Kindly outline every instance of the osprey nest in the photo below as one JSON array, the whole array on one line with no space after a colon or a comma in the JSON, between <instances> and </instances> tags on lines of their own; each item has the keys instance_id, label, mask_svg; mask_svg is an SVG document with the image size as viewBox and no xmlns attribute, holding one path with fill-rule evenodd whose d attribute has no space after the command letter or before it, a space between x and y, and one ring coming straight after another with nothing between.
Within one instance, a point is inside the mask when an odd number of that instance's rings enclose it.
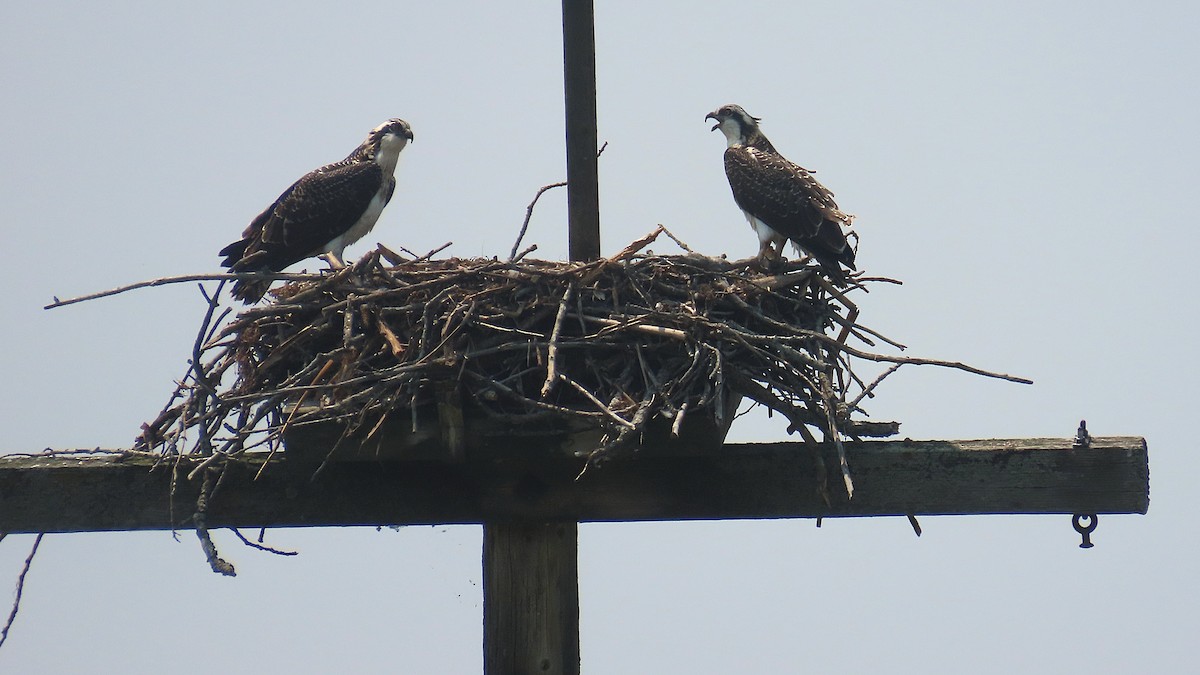
<instances>
[{"instance_id":1,"label":"osprey nest","mask_svg":"<svg viewBox=\"0 0 1200 675\"><path fill-rule=\"evenodd\" d=\"M681 434L719 444L737 411L754 403L784 417L807 442L896 434L898 423L865 421L860 404L886 376L905 363L937 364L993 375L961 364L865 352L878 342L904 347L859 324L857 307L816 268L793 263L767 275L742 264L693 254L667 256L642 251L662 231L661 227L613 257L588 263L485 259L406 260L381 246L347 268L291 282L275 291L276 301L246 308L225 324L218 292L211 297L188 371L160 416L144 426L137 448L163 454L235 459L249 452L288 452L287 436L305 429L336 430L331 446L377 452L400 432L414 449L425 439L452 452L469 452L501 437L537 439L595 462L641 448L679 441ZM869 383L854 372L864 361L891 363ZM858 278L848 290L860 290L873 280Z\"/></svg>"}]
</instances>

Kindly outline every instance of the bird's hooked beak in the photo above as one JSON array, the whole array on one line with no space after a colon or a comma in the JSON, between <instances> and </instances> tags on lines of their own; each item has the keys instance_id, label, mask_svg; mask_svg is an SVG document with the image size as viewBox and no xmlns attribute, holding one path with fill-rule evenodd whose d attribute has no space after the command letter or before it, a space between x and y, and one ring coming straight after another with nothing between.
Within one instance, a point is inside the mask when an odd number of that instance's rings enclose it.
<instances>
[{"instance_id":1,"label":"bird's hooked beak","mask_svg":"<svg viewBox=\"0 0 1200 675\"><path fill-rule=\"evenodd\" d=\"M716 111L706 114L705 120L712 119L718 122L709 131L714 131L719 129L722 121L718 115Z\"/></svg>"}]
</instances>

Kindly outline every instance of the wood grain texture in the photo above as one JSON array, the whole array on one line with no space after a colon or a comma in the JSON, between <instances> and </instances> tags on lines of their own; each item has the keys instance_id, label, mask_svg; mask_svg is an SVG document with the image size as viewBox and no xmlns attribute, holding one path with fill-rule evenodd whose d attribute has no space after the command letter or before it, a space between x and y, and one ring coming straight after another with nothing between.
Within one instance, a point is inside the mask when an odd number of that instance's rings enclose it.
<instances>
[{"instance_id":1,"label":"wood grain texture","mask_svg":"<svg viewBox=\"0 0 1200 675\"><path fill-rule=\"evenodd\" d=\"M578 526L575 522L555 523L504 522L485 524L483 549L484 637L485 670L489 675L535 673L550 675L577 675L580 671L579 648L579 606L577 554Z\"/></svg>"},{"instance_id":2,"label":"wood grain texture","mask_svg":"<svg viewBox=\"0 0 1200 675\"><path fill-rule=\"evenodd\" d=\"M829 472L827 506L819 490L820 476L812 451L801 443L732 444L700 451L643 449L635 454L589 470L577 480L583 461L523 444L467 455L465 461L363 461L330 463L313 479L313 465L274 459L256 482L262 459L232 465L207 514L209 527L277 527L480 523L518 520L540 522L881 516L885 515L1146 513L1149 503L1149 469L1146 442L1140 437L1095 438L1090 448L1073 450L1067 438L964 441L877 441L847 444L846 451L857 491L852 502L838 489L834 448L821 448ZM199 481L187 481L188 463L181 463L172 499L170 466L152 467L147 459L0 457L0 532L58 532L187 528L198 497Z\"/></svg>"}]
</instances>

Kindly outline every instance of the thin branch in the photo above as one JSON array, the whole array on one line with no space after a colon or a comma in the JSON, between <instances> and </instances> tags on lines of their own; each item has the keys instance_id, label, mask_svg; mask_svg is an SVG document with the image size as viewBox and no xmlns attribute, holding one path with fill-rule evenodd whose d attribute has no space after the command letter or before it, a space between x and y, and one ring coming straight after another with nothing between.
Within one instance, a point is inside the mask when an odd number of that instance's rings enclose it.
<instances>
[{"instance_id":1,"label":"thin branch","mask_svg":"<svg viewBox=\"0 0 1200 675\"><path fill-rule=\"evenodd\" d=\"M112 289L63 300L53 295L53 302L43 307L47 310L91 300L115 295L138 289L172 284L205 281L251 280L275 280L308 281L321 279L327 275L316 273L284 273L246 272L244 273L212 274L197 274L173 276L143 281Z\"/></svg>"},{"instance_id":2,"label":"thin branch","mask_svg":"<svg viewBox=\"0 0 1200 675\"><path fill-rule=\"evenodd\" d=\"M865 398L874 396L873 391L884 379L899 369L903 364L896 363L892 365L873 380L868 386L864 387L861 393L854 399L847 404L847 408L851 410L857 408L859 403Z\"/></svg>"},{"instance_id":3,"label":"thin branch","mask_svg":"<svg viewBox=\"0 0 1200 675\"><path fill-rule=\"evenodd\" d=\"M298 551L285 551L277 549L249 540L236 528L228 528L247 546L259 550L282 556L294 556L298 555Z\"/></svg>"},{"instance_id":4,"label":"thin branch","mask_svg":"<svg viewBox=\"0 0 1200 675\"><path fill-rule=\"evenodd\" d=\"M517 238L512 247L509 255L508 262L514 262L525 255L518 256L517 251L526 234L534 209L538 201L544 193L552 189L566 186L567 182L563 181L545 185L539 188L534 197L527 207L525 216ZM597 152L597 158L601 157L608 145L606 140Z\"/></svg>"},{"instance_id":5,"label":"thin branch","mask_svg":"<svg viewBox=\"0 0 1200 675\"><path fill-rule=\"evenodd\" d=\"M563 406L559 406L528 398L515 391L511 388L498 382L466 370L466 374L477 380L484 382L477 390L483 397L487 397L487 390L483 387L489 387L494 390L505 395L513 400L533 408L557 413L571 417L599 418L603 416L603 412L593 412L577 410ZM412 410L417 410L415 405Z\"/></svg>"},{"instance_id":6,"label":"thin branch","mask_svg":"<svg viewBox=\"0 0 1200 675\"><path fill-rule=\"evenodd\" d=\"M557 311L553 328L549 340L549 344L547 348L547 374L546 379L541 389L540 395L544 399L549 395L558 379L558 343L563 323L571 297L575 287L571 283L564 292Z\"/></svg>"},{"instance_id":7,"label":"thin branch","mask_svg":"<svg viewBox=\"0 0 1200 675\"><path fill-rule=\"evenodd\" d=\"M621 321L592 316L572 315L570 316L605 326L607 327L594 335L598 337L624 329L628 329L638 332L654 335L670 337L679 340L687 340L686 332L676 329L652 324L644 323L646 317L637 317Z\"/></svg>"},{"instance_id":8,"label":"thin branch","mask_svg":"<svg viewBox=\"0 0 1200 675\"><path fill-rule=\"evenodd\" d=\"M929 365L961 370L974 374L996 379L1000 379L1021 384L1033 384L1033 381L1027 378L985 370L960 362L918 357L895 356L872 353L857 349L841 343L826 335L812 331L803 331L803 338L774 337L769 339L784 341L813 338L837 345L838 349L858 358L872 361L898 364Z\"/></svg>"},{"instance_id":9,"label":"thin branch","mask_svg":"<svg viewBox=\"0 0 1200 675\"><path fill-rule=\"evenodd\" d=\"M688 409L689 404L686 400L676 412L671 429L671 436L677 439L680 435L680 431Z\"/></svg>"},{"instance_id":10,"label":"thin branch","mask_svg":"<svg viewBox=\"0 0 1200 675\"><path fill-rule=\"evenodd\" d=\"M509 262L513 263L518 262L524 258L529 254L537 250L538 248L537 244L533 244L528 247L517 254L515 258L512 258Z\"/></svg>"},{"instance_id":11,"label":"thin branch","mask_svg":"<svg viewBox=\"0 0 1200 675\"><path fill-rule=\"evenodd\" d=\"M526 234L534 209L538 201L544 193L554 188L563 187L567 185L566 181L562 181L545 185L538 189L533 199L527 207L525 216L517 238L511 249L508 261L513 263L517 256L517 251Z\"/></svg>"},{"instance_id":12,"label":"thin branch","mask_svg":"<svg viewBox=\"0 0 1200 675\"><path fill-rule=\"evenodd\" d=\"M922 529L915 515L909 514L908 513L907 518L916 536L919 537L922 535Z\"/></svg>"},{"instance_id":13,"label":"thin branch","mask_svg":"<svg viewBox=\"0 0 1200 675\"><path fill-rule=\"evenodd\" d=\"M417 263L431 259L434 255L451 246L454 242L447 242L442 245L415 259L410 262Z\"/></svg>"},{"instance_id":14,"label":"thin branch","mask_svg":"<svg viewBox=\"0 0 1200 675\"><path fill-rule=\"evenodd\" d=\"M609 264L625 260L639 252L651 243L655 241L660 233L664 232L666 228L660 224L648 234L626 246L623 250L603 261L604 263ZM598 269L604 265L597 266Z\"/></svg>"},{"instance_id":15,"label":"thin branch","mask_svg":"<svg viewBox=\"0 0 1200 675\"><path fill-rule=\"evenodd\" d=\"M9 615L5 624L0 632L0 648L6 642L8 635L17 615L23 594L24 587L26 576L30 569L33 559L44 536L44 533L39 533L36 537L29 554L25 561L16 585L14 601Z\"/></svg>"},{"instance_id":16,"label":"thin branch","mask_svg":"<svg viewBox=\"0 0 1200 675\"><path fill-rule=\"evenodd\" d=\"M559 374L558 378L570 385L594 405L606 416L618 424L628 429L636 429L635 425L631 422L624 419L618 415L608 406L603 403L584 387L577 382L565 375Z\"/></svg>"},{"instance_id":17,"label":"thin branch","mask_svg":"<svg viewBox=\"0 0 1200 675\"><path fill-rule=\"evenodd\" d=\"M842 438L837 426L835 415L836 402L828 372L822 371L820 377L826 415L827 433L834 443L838 454L839 465L848 499L852 501L854 494L854 487Z\"/></svg>"},{"instance_id":18,"label":"thin branch","mask_svg":"<svg viewBox=\"0 0 1200 675\"><path fill-rule=\"evenodd\" d=\"M236 576L235 567L220 557L207 527L207 512L209 499L215 490L216 474L222 472L218 469L211 470L206 471L193 519L195 530L207 559L213 571L226 576Z\"/></svg>"},{"instance_id":19,"label":"thin branch","mask_svg":"<svg viewBox=\"0 0 1200 675\"><path fill-rule=\"evenodd\" d=\"M695 254L695 252L684 242L670 231L670 230L660 223L658 226L674 243L689 254Z\"/></svg>"}]
</instances>

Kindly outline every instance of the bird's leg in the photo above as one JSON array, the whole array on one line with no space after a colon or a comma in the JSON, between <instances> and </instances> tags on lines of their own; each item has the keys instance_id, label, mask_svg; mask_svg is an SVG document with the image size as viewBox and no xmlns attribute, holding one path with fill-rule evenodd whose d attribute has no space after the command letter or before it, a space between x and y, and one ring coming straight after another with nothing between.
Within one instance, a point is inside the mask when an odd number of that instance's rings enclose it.
<instances>
[{"instance_id":1,"label":"bird's leg","mask_svg":"<svg viewBox=\"0 0 1200 675\"><path fill-rule=\"evenodd\" d=\"M761 243L760 248L760 257L767 261L778 261L782 259L782 252L783 250L781 242L786 242L786 239L781 240L773 238ZM781 244L777 248L776 244Z\"/></svg>"},{"instance_id":2,"label":"bird's leg","mask_svg":"<svg viewBox=\"0 0 1200 675\"><path fill-rule=\"evenodd\" d=\"M345 267L344 263L335 252L330 251L320 254L319 257L325 260L330 266L330 270L339 270Z\"/></svg>"},{"instance_id":3,"label":"bird's leg","mask_svg":"<svg viewBox=\"0 0 1200 675\"><path fill-rule=\"evenodd\" d=\"M760 241L759 249L755 258L755 263L758 268L764 271L767 271L769 257L768 253L770 250L770 241Z\"/></svg>"},{"instance_id":4,"label":"bird's leg","mask_svg":"<svg viewBox=\"0 0 1200 675\"><path fill-rule=\"evenodd\" d=\"M758 268L767 273L771 272L781 258L779 254L775 251L772 240L760 241L760 246L758 254L756 258L756 264Z\"/></svg>"}]
</instances>

